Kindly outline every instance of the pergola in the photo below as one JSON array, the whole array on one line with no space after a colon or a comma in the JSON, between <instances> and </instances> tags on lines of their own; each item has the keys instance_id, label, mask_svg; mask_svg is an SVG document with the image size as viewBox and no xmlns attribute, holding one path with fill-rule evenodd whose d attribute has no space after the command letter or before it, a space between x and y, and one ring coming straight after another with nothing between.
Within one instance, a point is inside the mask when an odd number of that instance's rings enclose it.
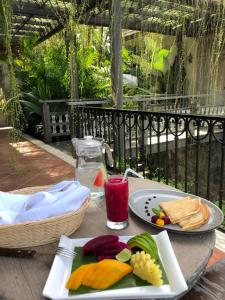
<instances>
[{"instance_id":1,"label":"pergola","mask_svg":"<svg viewBox=\"0 0 225 300\"><path fill-rule=\"evenodd\" d=\"M191 37L204 34L205 35L210 34L214 30L216 22L220 22L225 25L225 15L223 2L218 0L120 0L73 0L75 6L76 6L74 18L81 24L100 26L111 26L112 66L113 96L119 108L121 106L122 92L122 64L121 49L122 45L121 38L122 29L161 33L168 35L177 35L178 31L185 35ZM37 34L37 42L39 43L47 39L64 28L69 16L69 8L71 4L71 0L12 0L13 4L12 23L12 46L18 46L21 37ZM0 27L0 48L4 47L3 46L4 35ZM201 29L204 28L204 33Z\"/></svg>"}]
</instances>

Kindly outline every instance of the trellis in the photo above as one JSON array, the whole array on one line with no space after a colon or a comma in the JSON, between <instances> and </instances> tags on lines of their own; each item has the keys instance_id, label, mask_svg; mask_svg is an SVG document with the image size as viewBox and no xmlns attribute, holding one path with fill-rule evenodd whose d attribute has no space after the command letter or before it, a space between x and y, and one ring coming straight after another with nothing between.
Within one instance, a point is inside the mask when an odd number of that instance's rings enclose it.
<instances>
[{"instance_id":1,"label":"trellis","mask_svg":"<svg viewBox=\"0 0 225 300\"><path fill-rule=\"evenodd\" d=\"M73 0L12 0L13 6L12 29L12 43L14 48L19 45L19 40L23 37L33 35L37 35L37 44L47 39L64 28L67 22L69 16L71 3L75 4L76 10L74 18L78 23L97 26L111 26L112 69L113 95L114 100L120 108L122 104L122 79L121 37L122 29L161 33L180 37L185 35L190 37L205 36L214 32L216 24L225 27L225 21L223 1L209 0L123 0ZM0 49L3 48L4 35L0 26Z\"/></svg>"},{"instance_id":2,"label":"trellis","mask_svg":"<svg viewBox=\"0 0 225 300\"><path fill-rule=\"evenodd\" d=\"M188 36L193 36L197 34L201 23L205 22L208 34L213 29L213 25L216 20L220 19L223 8L222 1L211 0L175 0L171 1L165 0L123 0L119 2L122 13L121 22L122 20L122 28L129 29L170 34L175 35L178 28L182 28L184 33ZM14 44L18 41L19 37L35 33L38 35L38 42L42 41L59 31L64 27L69 14L69 9L71 4L70 0L13 0L13 7L12 32ZM92 25L109 26L110 22L110 0L90 0L86 1L78 0L74 1L77 6L77 14L75 17L79 18L79 22ZM118 1L111 1L113 3Z\"/></svg>"}]
</instances>

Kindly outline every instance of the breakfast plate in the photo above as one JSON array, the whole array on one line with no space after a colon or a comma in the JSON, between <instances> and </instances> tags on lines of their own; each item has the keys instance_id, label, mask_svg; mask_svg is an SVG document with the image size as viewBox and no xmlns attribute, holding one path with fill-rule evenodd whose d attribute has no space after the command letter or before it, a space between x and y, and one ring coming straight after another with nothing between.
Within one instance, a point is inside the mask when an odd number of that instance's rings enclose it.
<instances>
[{"instance_id":1,"label":"breakfast plate","mask_svg":"<svg viewBox=\"0 0 225 300\"><path fill-rule=\"evenodd\" d=\"M64 300L75 299L79 300L84 299L133 299L142 298L140 299L149 298L174 298L180 294L187 290L187 286L169 239L167 232L163 231L157 235L152 236L155 240L158 250L160 259L169 282L158 287L150 285L142 286L117 289L109 289L102 291L76 295L69 295L69 291L65 288L67 280L70 276L72 267L73 259L56 255L43 291L43 296L56 300ZM87 243L91 238L71 239L62 235L58 246L65 247L72 250L75 246L80 247ZM120 236L119 239L123 242L127 242L132 236Z\"/></svg>"},{"instance_id":2,"label":"breakfast plate","mask_svg":"<svg viewBox=\"0 0 225 300\"><path fill-rule=\"evenodd\" d=\"M133 193L129 198L129 206L133 213L144 221L157 228L162 230L163 229L173 232L185 234L198 234L208 232L214 230L222 224L224 217L223 213L216 205L209 201L203 198L200 198L202 204L207 204L209 211L209 217L207 222L203 225L196 229L190 230L183 230L179 225L175 224L171 224L165 225L161 227L151 222L151 218L154 214L152 211L153 208L159 208L159 203L165 201L170 201L189 196L192 198L197 198L197 196L174 190L152 190L141 190Z\"/></svg>"}]
</instances>

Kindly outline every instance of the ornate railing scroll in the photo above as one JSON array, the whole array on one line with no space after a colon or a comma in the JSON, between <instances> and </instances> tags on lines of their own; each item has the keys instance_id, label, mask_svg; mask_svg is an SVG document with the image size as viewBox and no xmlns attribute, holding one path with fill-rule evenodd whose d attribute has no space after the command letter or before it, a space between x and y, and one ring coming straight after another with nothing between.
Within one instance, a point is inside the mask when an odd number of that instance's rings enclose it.
<instances>
[{"instance_id":1,"label":"ornate railing scroll","mask_svg":"<svg viewBox=\"0 0 225 300\"><path fill-rule=\"evenodd\" d=\"M115 163L114 172L122 173L128 166L143 174L147 178L165 182L185 191L200 195L214 201L218 201L221 208L225 196L224 192L225 134L225 117L182 114L109 109L90 107L77 107L75 113L75 131L78 136L91 135L104 138L110 146L112 150Z\"/></svg>"}]
</instances>

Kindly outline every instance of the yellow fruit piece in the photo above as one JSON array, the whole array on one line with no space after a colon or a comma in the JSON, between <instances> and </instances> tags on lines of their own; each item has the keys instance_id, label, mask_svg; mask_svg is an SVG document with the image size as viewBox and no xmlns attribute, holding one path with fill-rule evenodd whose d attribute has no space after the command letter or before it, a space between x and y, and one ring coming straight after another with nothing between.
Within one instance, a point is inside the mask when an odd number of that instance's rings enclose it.
<instances>
[{"instance_id":1,"label":"yellow fruit piece","mask_svg":"<svg viewBox=\"0 0 225 300\"><path fill-rule=\"evenodd\" d=\"M166 216L164 212L160 212L159 217L159 218L163 219L162 218Z\"/></svg>"},{"instance_id":2,"label":"yellow fruit piece","mask_svg":"<svg viewBox=\"0 0 225 300\"><path fill-rule=\"evenodd\" d=\"M76 290L82 285L97 289L105 289L112 285L118 281L129 273L134 269L128 264L112 259L105 259L97 263L92 263L81 266L74 271L71 275L68 281L67 280L66 288Z\"/></svg>"},{"instance_id":3,"label":"yellow fruit piece","mask_svg":"<svg viewBox=\"0 0 225 300\"><path fill-rule=\"evenodd\" d=\"M159 286L163 284L162 276L162 272L160 269L159 265L155 264L155 260L151 258L151 256L143 251L139 252L136 252L132 257L130 262L133 268L133 273L142 279L145 280L151 284L157 286Z\"/></svg>"},{"instance_id":4,"label":"yellow fruit piece","mask_svg":"<svg viewBox=\"0 0 225 300\"><path fill-rule=\"evenodd\" d=\"M93 282L95 278L94 278L93 274L94 274L97 267L98 263L95 263L91 264L87 270L87 271L83 277L81 283L83 285L87 285L88 283L92 283L92 280Z\"/></svg>"},{"instance_id":5,"label":"yellow fruit piece","mask_svg":"<svg viewBox=\"0 0 225 300\"><path fill-rule=\"evenodd\" d=\"M82 284L89 287L97 289L105 289L112 285L118 281L129 273L132 272L132 267L128 264L112 259L105 259L96 264L96 267L93 272L89 276L88 271L82 281Z\"/></svg>"},{"instance_id":6,"label":"yellow fruit piece","mask_svg":"<svg viewBox=\"0 0 225 300\"><path fill-rule=\"evenodd\" d=\"M159 217L156 222L156 226L157 225L161 227L162 227L166 224L165 223L163 219L159 219Z\"/></svg>"},{"instance_id":7,"label":"yellow fruit piece","mask_svg":"<svg viewBox=\"0 0 225 300\"><path fill-rule=\"evenodd\" d=\"M73 289L75 290L79 288L81 284L83 279L88 271L92 269L90 268L94 268L92 267L98 263L89 263L91 264L86 264L81 266L71 273L71 274L67 282L66 287L68 289Z\"/></svg>"}]
</instances>

